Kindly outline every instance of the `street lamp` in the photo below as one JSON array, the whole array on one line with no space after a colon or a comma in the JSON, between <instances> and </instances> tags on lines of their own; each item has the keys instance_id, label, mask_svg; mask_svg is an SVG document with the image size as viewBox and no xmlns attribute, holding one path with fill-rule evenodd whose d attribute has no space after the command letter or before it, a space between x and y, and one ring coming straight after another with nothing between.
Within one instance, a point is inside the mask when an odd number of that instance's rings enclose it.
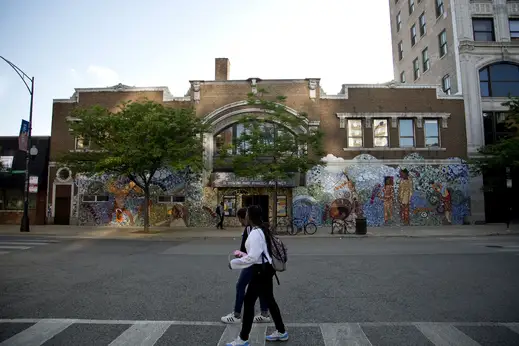
<instances>
[{"instance_id":1,"label":"street lamp","mask_svg":"<svg viewBox=\"0 0 519 346\"><path fill-rule=\"evenodd\" d=\"M38 151L36 147L31 147L32 120L33 108L34 82L34 77L30 77L25 73L18 67L8 60L1 56L0 57L1 59L11 66L25 84L30 95L30 108L29 115L28 138L27 148L25 156L26 161L25 170L25 184L24 207L23 215L20 227L20 232L30 232L29 221L29 173L30 157L34 152L37 156ZM31 83L29 87L28 81Z\"/></svg>"}]
</instances>

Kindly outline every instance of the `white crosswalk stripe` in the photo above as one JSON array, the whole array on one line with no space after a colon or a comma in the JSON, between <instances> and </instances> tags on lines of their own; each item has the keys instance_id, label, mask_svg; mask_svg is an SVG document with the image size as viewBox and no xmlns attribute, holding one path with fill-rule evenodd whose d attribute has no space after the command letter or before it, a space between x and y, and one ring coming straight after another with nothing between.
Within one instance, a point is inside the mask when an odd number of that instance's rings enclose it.
<instances>
[{"instance_id":1,"label":"white crosswalk stripe","mask_svg":"<svg viewBox=\"0 0 519 346\"><path fill-rule=\"evenodd\" d=\"M55 243L59 241L51 240L23 240L18 239L14 240L4 240L0 241L0 255L5 255L17 250L27 250L36 247L44 246Z\"/></svg>"},{"instance_id":2,"label":"white crosswalk stripe","mask_svg":"<svg viewBox=\"0 0 519 346\"><path fill-rule=\"evenodd\" d=\"M51 342L57 345L60 333L65 334L70 327L69 335L78 332L71 326L86 325L100 325L123 326L127 329L121 329L111 336L109 346L153 346L159 344L163 345L169 341L160 339L170 337L166 334L170 328L185 328L186 335L181 337L188 341L194 335L202 335L207 332L208 328L217 332L219 336L218 341L207 339L205 344L223 346L237 337L241 328L241 324L227 325L217 322L185 321L148 321L114 320L58 319L0 319L0 337L2 328L7 329L6 325L35 323L0 343L0 346L40 346L54 338ZM384 345L383 341L370 341L370 333L365 329L376 328L394 328L409 327L419 333L434 346L482 346L460 329L467 327L505 327L519 340L519 323L477 322L444 323L422 322L363 322L359 323L287 323L286 327L295 344L323 344L327 346L363 346ZM267 328L272 329L274 324L255 324L252 329L249 340L251 346L265 346ZM319 335L311 341L301 341L297 338L305 337L306 332L302 332L306 327L319 331ZM180 332L176 329L170 333L178 336ZM401 344L406 346L408 341L404 339ZM59 344L67 343L60 338ZM90 343L85 340L85 345Z\"/></svg>"}]
</instances>

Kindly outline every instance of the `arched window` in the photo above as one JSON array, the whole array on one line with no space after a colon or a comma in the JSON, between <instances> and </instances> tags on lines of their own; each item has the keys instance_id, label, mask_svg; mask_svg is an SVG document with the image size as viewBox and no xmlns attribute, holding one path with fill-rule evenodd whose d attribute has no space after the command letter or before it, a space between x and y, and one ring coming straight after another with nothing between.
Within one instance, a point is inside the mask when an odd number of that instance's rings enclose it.
<instances>
[{"instance_id":1,"label":"arched window","mask_svg":"<svg viewBox=\"0 0 519 346\"><path fill-rule=\"evenodd\" d=\"M227 148L229 154L236 154L236 149L245 148L247 147L247 143L237 143L237 141L246 130L245 124L237 123L226 128L214 136L214 155L218 155ZM264 138L267 143L273 143L278 136L289 134L294 137L293 133L285 128L276 124L267 122L262 122L260 125L265 135ZM236 148L231 148L232 145Z\"/></svg>"},{"instance_id":2,"label":"arched window","mask_svg":"<svg viewBox=\"0 0 519 346\"><path fill-rule=\"evenodd\" d=\"M519 96L519 65L505 62L493 64L485 67L479 71L481 96L486 97L498 97Z\"/></svg>"}]
</instances>

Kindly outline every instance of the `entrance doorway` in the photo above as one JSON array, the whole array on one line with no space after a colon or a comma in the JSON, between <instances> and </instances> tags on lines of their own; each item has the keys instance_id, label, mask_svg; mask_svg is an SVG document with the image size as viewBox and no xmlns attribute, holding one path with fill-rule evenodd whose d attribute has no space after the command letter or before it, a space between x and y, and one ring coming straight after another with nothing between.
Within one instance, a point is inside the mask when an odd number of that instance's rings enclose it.
<instances>
[{"instance_id":1,"label":"entrance doorway","mask_svg":"<svg viewBox=\"0 0 519 346\"><path fill-rule=\"evenodd\" d=\"M70 197L56 197L55 200L55 211L54 224L59 225L69 225L70 211L70 204L71 202Z\"/></svg>"},{"instance_id":2,"label":"entrance doorway","mask_svg":"<svg viewBox=\"0 0 519 346\"><path fill-rule=\"evenodd\" d=\"M242 197L242 205L243 207L247 207L253 205L258 205L261 207L262 211L262 220L265 222L269 222L269 196L267 195L247 195Z\"/></svg>"}]
</instances>

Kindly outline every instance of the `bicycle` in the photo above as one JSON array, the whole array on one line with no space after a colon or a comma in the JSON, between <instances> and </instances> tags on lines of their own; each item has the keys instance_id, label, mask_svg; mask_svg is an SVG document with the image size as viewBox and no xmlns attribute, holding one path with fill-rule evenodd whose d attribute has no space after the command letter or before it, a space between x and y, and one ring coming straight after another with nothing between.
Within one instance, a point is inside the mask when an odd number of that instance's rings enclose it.
<instances>
[{"instance_id":1,"label":"bicycle","mask_svg":"<svg viewBox=\"0 0 519 346\"><path fill-rule=\"evenodd\" d=\"M348 229L347 225L347 221L343 219L333 219L332 223L332 227L331 234L337 233L338 234L354 234L356 229L352 228Z\"/></svg>"},{"instance_id":2,"label":"bicycle","mask_svg":"<svg viewBox=\"0 0 519 346\"><path fill-rule=\"evenodd\" d=\"M314 222L302 219L303 218L295 218L286 226L287 228L287 233L290 235L296 235L302 231L305 233L303 234L311 235L315 234L317 230L317 226Z\"/></svg>"}]
</instances>

